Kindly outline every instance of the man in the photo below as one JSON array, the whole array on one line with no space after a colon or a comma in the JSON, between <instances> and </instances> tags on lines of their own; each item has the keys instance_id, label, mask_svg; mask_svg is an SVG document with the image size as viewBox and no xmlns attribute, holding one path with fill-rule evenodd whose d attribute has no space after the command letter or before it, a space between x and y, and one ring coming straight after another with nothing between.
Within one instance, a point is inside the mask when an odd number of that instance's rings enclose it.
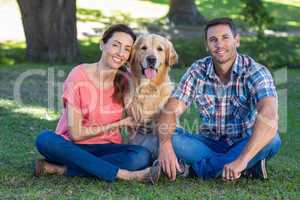
<instances>
[{"instance_id":1,"label":"man","mask_svg":"<svg viewBox=\"0 0 300 200\"><path fill-rule=\"evenodd\" d=\"M176 173L182 170L178 160L191 166L196 175L205 179L221 176L226 180L237 180L242 174L248 177L267 179L265 161L273 156L278 152L281 142L278 134L277 93L271 75L267 68L256 62L251 58L245 55L238 54L237 49L240 44L240 37L231 19L227 18L220 18L209 21L205 28L205 40L210 56L196 61L187 71L165 106L159 117L158 129L160 145L159 160L166 175L172 180L176 180ZM202 123L197 134L191 134L181 128L176 128L176 121L193 101L197 106Z\"/></svg>"}]
</instances>

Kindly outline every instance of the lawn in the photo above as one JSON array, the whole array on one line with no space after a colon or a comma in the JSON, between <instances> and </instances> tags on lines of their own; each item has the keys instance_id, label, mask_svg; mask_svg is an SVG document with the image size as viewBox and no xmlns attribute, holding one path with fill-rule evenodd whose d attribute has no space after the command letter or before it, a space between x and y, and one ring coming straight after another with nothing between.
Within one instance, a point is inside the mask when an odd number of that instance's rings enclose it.
<instances>
[{"instance_id":1,"label":"lawn","mask_svg":"<svg viewBox=\"0 0 300 200\"><path fill-rule=\"evenodd\" d=\"M170 182L164 177L157 186L146 185L136 182L126 182L120 181L110 184L94 178L74 178L51 176L44 176L39 178L33 177L33 171L34 161L41 157L34 146L35 137L43 129L54 129L59 115L59 102L55 101L54 109L47 110L47 76L37 75L29 77L23 82L21 89L23 104L14 102L13 89L16 81L20 74L30 69L38 69L51 73L54 69L54 75L56 82L54 89L56 94L61 83L65 77L57 74L66 74L70 69L69 65L44 65L26 63L8 67L3 65L0 66L0 120L1 124L0 151L0 199L289 199L294 200L299 198L300 171L299 164L300 156L299 137L300 122L298 114L300 110L300 90L298 86L300 82L300 70L288 70L287 83L280 81L278 87L280 91L288 89L288 118L287 131L281 134L283 144L280 153L272 160L268 164L270 179L266 181L251 180L243 179L233 183L226 183L220 180L205 181L198 179L175 180L177 182ZM174 69L171 74L174 81L178 80L184 71L183 69ZM191 124L196 115L193 109L184 116L185 120Z\"/></svg>"}]
</instances>

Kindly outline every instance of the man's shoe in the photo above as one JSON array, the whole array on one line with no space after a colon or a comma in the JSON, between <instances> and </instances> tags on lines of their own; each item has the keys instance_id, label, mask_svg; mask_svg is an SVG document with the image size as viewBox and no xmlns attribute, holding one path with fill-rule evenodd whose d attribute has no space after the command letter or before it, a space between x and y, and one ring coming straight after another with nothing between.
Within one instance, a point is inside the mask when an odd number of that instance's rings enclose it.
<instances>
[{"instance_id":1,"label":"man's shoe","mask_svg":"<svg viewBox=\"0 0 300 200\"><path fill-rule=\"evenodd\" d=\"M192 174L191 171L190 165L187 164L181 160L178 160L179 166L181 170L182 171L178 171L177 169L176 173L176 177L179 178L186 178L190 176ZM152 168L155 165L159 165L161 168L159 161L160 160L155 160L153 163Z\"/></svg>"},{"instance_id":2,"label":"man's shoe","mask_svg":"<svg viewBox=\"0 0 300 200\"><path fill-rule=\"evenodd\" d=\"M159 161L157 160L155 160L152 165L150 169L149 180L150 183L154 185L154 184L158 183L161 173L161 166Z\"/></svg>"},{"instance_id":3,"label":"man's shoe","mask_svg":"<svg viewBox=\"0 0 300 200\"><path fill-rule=\"evenodd\" d=\"M190 165L187 164L181 160L177 161L179 162L179 167L180 165L181 172L177 171L176 176L176 177L181 178L187 178L189 176L190 172Z\"/></svg>"},{"instance_id":4,"label":"man's shoe","mask_svg":"<svg viewBox=\"0 0 300 200\"><path fill-rule=\"evenodd\" d=\"M248 169L243 172L243 176L248 177L246 178L260 179L264 180L268 178L267 174L266 163L266 159L265 159L258 161L252 168Z\"/></svg>"}]
</instances>

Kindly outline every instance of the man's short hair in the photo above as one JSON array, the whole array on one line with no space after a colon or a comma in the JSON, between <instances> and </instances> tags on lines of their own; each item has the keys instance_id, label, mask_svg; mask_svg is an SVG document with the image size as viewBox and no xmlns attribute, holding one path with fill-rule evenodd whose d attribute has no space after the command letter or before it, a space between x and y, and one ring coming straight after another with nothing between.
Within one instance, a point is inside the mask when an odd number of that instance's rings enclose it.
<instances>
[{"instance_id":1,"label":"man's short hair","mask_svg":"<svg viewBox=\"0 0 300 200\"><path fill-rule=\"evenodd\" d=\"M238 35L237 34L237 31L234 23L232 19L227 17L222 17L224 18L216 18L207 22L207 23L204 30L205 32L205 42L207 39L207 32L210 27L222 24L223 25L228 25L230 28L234 36Z\"/></svg>"}]
</instances>

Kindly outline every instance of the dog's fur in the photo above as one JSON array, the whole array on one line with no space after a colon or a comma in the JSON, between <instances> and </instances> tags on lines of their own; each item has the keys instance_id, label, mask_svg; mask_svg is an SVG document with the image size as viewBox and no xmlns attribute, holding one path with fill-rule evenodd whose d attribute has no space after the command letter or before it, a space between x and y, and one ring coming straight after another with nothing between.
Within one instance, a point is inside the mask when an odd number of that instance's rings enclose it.
<instances>
[{"instance_id":1,"label":"dog's fur","mask_svg":"<svg viewBox=\"0 0 300 200\"><path fill-rule=\"evenodd\" d=\"M130 84L130 90L124 100L128 114L133 117L136 122L141 126L151 123L156 121L157 114L159 113L170 96L174 86L170 80L168 72L169 72L171 66L177 63L178 56L171 42L167 39L161 36L154 34L146 34L139 36L133 46L130 62L131 77ZM154 128L152 123L152 130Z\"/></svg>"}]
</instances>

